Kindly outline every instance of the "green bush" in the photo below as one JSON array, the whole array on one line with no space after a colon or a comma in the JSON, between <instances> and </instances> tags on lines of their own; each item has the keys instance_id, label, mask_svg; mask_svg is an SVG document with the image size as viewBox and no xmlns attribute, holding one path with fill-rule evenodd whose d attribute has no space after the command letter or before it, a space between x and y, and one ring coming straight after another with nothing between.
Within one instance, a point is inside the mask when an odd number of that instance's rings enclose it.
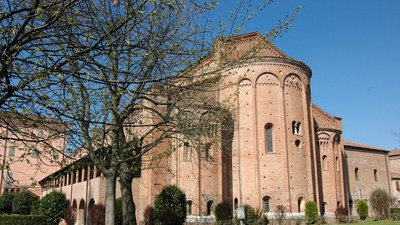
<instances>
[{"instance_id":1,"label":"green bush","mask_svg":"<svg viewBox=\"0 0 400 225\"><path fill-rule=\"evenodd\" d=\"M307 201L305 205L305 215L307 223L313 224L317 222L318 218L318 211L317 204L313 201Z\"/></svg>"},{"instance_id":2,"label":"green bush","mask_svg":"<svg viewBox=\"0 0 400 225\"><path fill-rule=\"evenodd\" d=\"M57 224L61 221L59 220L64 217L64 212L68 205L68 201L66 198L65 194L57 191L52 191L52 192L43 197L39 202L38 209L32 210L34 211L38 210L36 211L41 215L45 215L50 223L50 224L59 225Z\"/></svg>"},{"instance_id":3,"label":"green bush","mask_svg":"<svg viewBox=\"0 0 400 225\"><path fill-rule=\"evenodd\" d=\"M25 190L24 190L14 196L12 207L13 207L13 213L23 215L27 215L31 213L31 207L34 202L37 201L31 194L31 193Z\"/></svg>"},{"instance_id":4,"label":"green bush","mask_svg":"<svg viewBox=\"0 0 400 225\"><path fill-rule=\"evenodd\" d=\"M0 198L0 214L11 214L12 212L12 208L13 200L15 195L13 193L5 192Z\"/></svg>"},{"instance_id":5,"label":"green bush","mask_svg":"<svg viewBox=\"0 0 400 225\"><path fill-rule=\"evenodd\" d=\"M0 224L3 225L48 225L52 225L46 219L46 217L42 215L0 215Z\"/></svg>"},{"instance_id":6,"label":"green bush","mask_svg":"<svg viewBox=\"0 0 400 225\"><path fill-rule=\"evenodd\" d=\"M358 200L360 201L357 201L356 209L360 219L363 220L365 220L368 216L368 206L367 202L363 200Z\"/></svg>"},{"instance_id":7,"label":"green bush","mask_svg":"<svg viewBox=\"0 0 400 225\"><path fill-rule=\"evenodd\" d=\"M384 219L388 218L389 214L389 211L391 200L389 195L384 189L378 188L373 191L372 192L370 196L370 202L371 206L375 213L376 217L376 219Z\"/></svg>"},{"instance_id":8,"label":"green bush","mask_svg":"<svg viewBox=\"0 0 400 225\"><path fill-rule=\"evenodd\" d=\"M390 218L393 220L400 220L400 208L391 208L390 211Z\"/></svg>"},{"instance_id":9,"label":"green bush","mask_svg":"<svg viewBox=\"0 0 400 225\"><path fill-rule=\"evenodd\" d=\"M232 208L228 201L224 201L223 203L220 203L216 205L215 210L215 215L217 224L224 224L224 221L233 219L232 218Z\"/></svg>"},{"instance_id":10,"label":"green bush","mask_svg":"<svg viewBox=\"0 0 400 225\"><path fill-rule=\"evenodd\" d=\"M186 213L186 197L184 193L177 186L173 185L169 185L164 188L157 196L154 203L155 207L155 212L154 214L156 222L162 225L176 225L185 223Z\"/></svg>"}]
</instances>

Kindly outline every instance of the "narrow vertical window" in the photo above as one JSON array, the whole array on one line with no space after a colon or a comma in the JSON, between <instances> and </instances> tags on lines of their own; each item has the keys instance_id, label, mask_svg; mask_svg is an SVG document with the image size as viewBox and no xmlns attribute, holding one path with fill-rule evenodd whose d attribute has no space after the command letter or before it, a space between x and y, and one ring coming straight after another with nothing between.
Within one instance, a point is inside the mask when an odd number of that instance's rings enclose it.
<instances>
[{"instance_id":1,"label":"narrow vertical window","mask_svg":"<svg viewBox=\"0 0 400 225\"><path fill-rule=\"evenodd\" d=\"M336 158L336 171L339 172L340 170L339 160L337 156Z\"/></svg>"},{"instance_id":2,"label":"narrow vertical window","mask_svg":"<svg viewBox=\"0 0 400 225\"><path fill-rule=\"evenodd\" d=\"M190 149L189 143L185 142L187 143L184 143L185 160L186 161L190 161L191 151L191 147Z\"/></svg>"},{"instance_id":3,"label":"narrow vertical window","mask_svg":"<svg viewBox=\"0 0 400 225\"><path fill-rule=\"evenodd\" d=\"M238 200L236 197L234 200L234 209L237 209L238 207Z\"/></svg>"},{"instance_id":4,"label":"narrow vertical window","mask_svg":"<svg viewBox=\"0 0 400 225\"><path fill-rule=\"evenodd\" d=\"M400 182L398 181L396 181L396 190L399 191L400 191Z\"/></svg>"},{"instance_id":5,"label":"narrow vertical window","mask_svg":"<svg viewBox=\"0 0 400 225\"><path fill-rule=\"evenodd\" d=\"M262 200L263 204L263 211L265 212L269 212L270 210L270 197L268 196L264 196Z\"/></svg>"},{"instance_id":6,"label":"narrow vertical window","mask_svg":"<svg viewBox=\"0 0 400 225\"><path fill-rule=\"evenodd\" d=\"M15 151L14 146L9 146L8 156L10 157L14 157L15 155Z\"/></svg>"},{"instance_id":7,"label":"narrow vertical window","mask_svg":"<svg viewBox=\"0 0 400 225\"><path fill-rule=\"evenodd\" d=\"M212 159L210 154L211 148L211 143L207 143L205 146L205 158L207 161L211 161Z\"/></svg>"},{"instance_id":8,"label":"narrow vertical window","mask_svg":"<svg viewBox=\"0 0 400 225\"><path fill-rule=\"evenodd\" d=\"M322 164L323 170L327 171L328 170L328 166L327 157L325 154L322 159Z\"/></svg>"},{"instance_id":9,"label":"narrow vertical window","mask_svg":"<svg viewBox=\"0 0 400 225\"><path fill-rule=\"evenodd\" d=\"M270 153L273 152L273 142L272 137L273 139L272 134L272 124L267 124L265 127L265 135L266 153Z\"/></svg>"},{"instance_id":10,"label":"narrow vertical window","mask_svg":"<svg viewBox=\"0 0 400 225\"><path fill-rule=\"evenodd\" d=\"M14 180L13 179L13 172L9 171L7 171L6 177L6 181L7 185L11 185L12 184Z\"/></svg>"},{"instance_id":11,"label":"narrow vertical window","mask_svg":"<svg viewBox=\"0 0 400 225\"><path fill-rule=\"evenodd\" d=\"M376 168L374 171L374 178L375 182L378 182L378 176Z\"/></svg>"},{"instance_id":12,"label":"narrow vertical window","mask_svg":"<svg viewBox=\"0 0 400 225\"><path fill-rule=\"evenodd\" d=\"M355 171L355 177L356 181L359 181L360 177L359 176L359 170L356 166Z\"/></svg>"}]
</instances>

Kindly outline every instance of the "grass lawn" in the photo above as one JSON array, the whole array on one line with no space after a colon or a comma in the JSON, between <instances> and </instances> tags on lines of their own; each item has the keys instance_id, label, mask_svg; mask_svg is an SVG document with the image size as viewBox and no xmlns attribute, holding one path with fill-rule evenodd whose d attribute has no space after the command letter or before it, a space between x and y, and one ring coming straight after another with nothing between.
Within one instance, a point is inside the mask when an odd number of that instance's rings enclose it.
<instances>
[{"instance_id":1,"label":"grass lawn","mask_svg":"<svg viewBox=\"0 0 400 225\"><path fill-rule=\"evenodd\" d=\"M380 220L382 221L361 221L357 223L351 223L354 225L400 225L400 221L384 220ZM337 224L329 224L332 225L339 225Z\"/></svg>"}]
</instances>

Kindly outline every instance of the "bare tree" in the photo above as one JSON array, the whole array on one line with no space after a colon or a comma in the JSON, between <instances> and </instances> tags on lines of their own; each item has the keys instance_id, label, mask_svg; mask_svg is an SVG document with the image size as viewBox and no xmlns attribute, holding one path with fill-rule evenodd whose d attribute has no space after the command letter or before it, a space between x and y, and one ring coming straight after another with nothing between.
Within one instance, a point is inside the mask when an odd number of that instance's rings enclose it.
<instances>
[{"instance_id":1,"label":"bare tree","mask_svg":"<svg viewBox=\"0 0 400 225\"><path fill-rule=\"evenodd\" d=\"M23 61L2 49L2 75L2 104L14 98L19 104L9 106L34 114L41 115L49 114L55 119L67 124L66 132L69 136L69 147L89 155L92 161L106 177L106 224L114 225L115 184L117 176L120 176L124 224L136 224L135 211L131 188L132 178L139 176L143 166L150 166L160 158L168 156L175 149L167 148L156 154L150 154L151 150L173 139L188 139L201 150L204 139L215 137L208 127L216 120L224 121L229 114L225 104L216 101L215 91L224 86L221 72L235 60L221 56L218 63L211 62L207 65L195 64L209 53L216 52L226 38L221 38L212 46L212 36L227 33L215 28L216 23L210 25L209 12L215 9L217 2L195 0L177 1L146 0L138 1L71 1L72 5L64 9L60 14L60 18L51 23L51 29L46 30L45 35L37 38L42 47L35 48L23 47L20 56L27 57L38 51L44 58L36 69L37 63L30 62L31 67L23 67L16 72L11 68L17 68ZM51 8L31 7L29 12L35 13L44 11L51 15ZM277 30L284 30L290 23L283 23L268 36L274 37L278 35ZM227 35L235 34L240 29L228 29ZM15 85L13 80L20 80L21 84ZM15 66L9 67L10 62L16 62ZM210 117L203 117L204 113L210 113ZM25 82L27 77L32 78L31 82ZM247 58L250 54L245 54L240 58ZM30 18L29 14L20 18ZM29 3L22 1L23 5Z\"/></svg>"}]
</instances>

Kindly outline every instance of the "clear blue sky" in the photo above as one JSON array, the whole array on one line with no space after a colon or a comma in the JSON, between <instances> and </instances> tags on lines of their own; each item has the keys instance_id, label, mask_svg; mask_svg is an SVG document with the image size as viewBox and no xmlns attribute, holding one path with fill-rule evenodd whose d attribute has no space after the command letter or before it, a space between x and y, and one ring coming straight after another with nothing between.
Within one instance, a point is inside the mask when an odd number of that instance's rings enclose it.
<instances>
[{"instance_id":1,"label":"clear blue sky","mask_svg":"<svg viewBox=\"0 0 400 225\"><path fill-rule=\"evenodd\" d=\"M272 42L280 49L288 55L307 64L313 71L311 86L313 103L332 115L342 117L344 137L347 140L388 149L400 148L400 12L400 0L277 0L268 7L255 18L244 26L242 33L257 31L263 34L276 24L278 19L295 12L296 6L301 5L302 9L291 29L281 37ZM229 0L221 3L221 7L225 10L233 5L234 0Z\"/></svg>"}]
</instances>

